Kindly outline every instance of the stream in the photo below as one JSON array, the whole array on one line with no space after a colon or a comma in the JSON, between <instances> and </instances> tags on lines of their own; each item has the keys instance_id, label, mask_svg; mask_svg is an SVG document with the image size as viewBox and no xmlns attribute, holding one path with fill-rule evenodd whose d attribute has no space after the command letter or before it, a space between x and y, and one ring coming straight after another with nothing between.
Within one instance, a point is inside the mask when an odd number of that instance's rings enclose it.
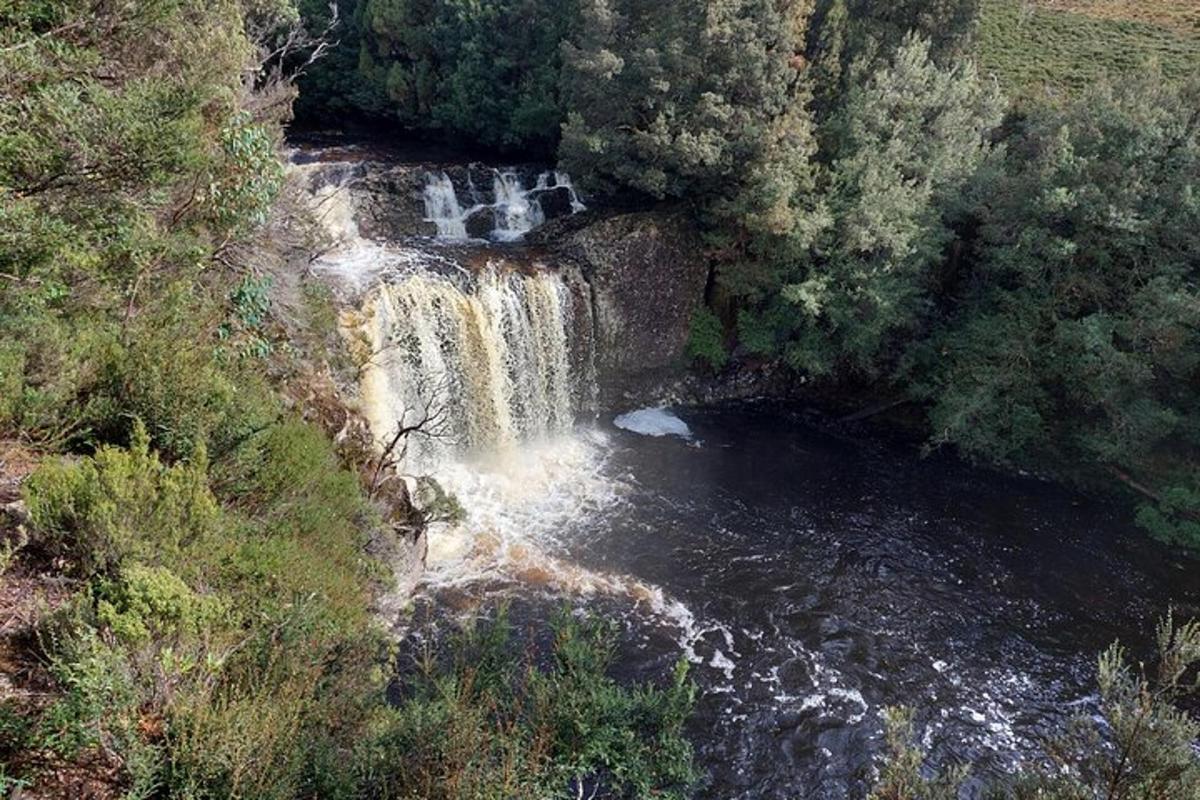
<instances>
[{"instance_id":1,"label":"stream","mask_svg":"<svg viewBox=\"0 0 1200 800\"><path fill-rule=\"evenodd\" d=\"M976 469L946 455L919 459L908 446L838 432L815 414L763 403L646 413L632 425L657 436L618 428L607 420L552 443L533 444L513 462L493 459L449 472L446 480L472 510L471 520L458 535L437 531L424 598L442 613L508 599L515 621L534 627L565 603L620 620L623 632L619 666L622 678L661 681L679 656L688 657L701 693L691 732L708 779L699 796L715 798L851 798L864 796L872 763L882 748L881 708L898 704L915 707L918 735L937 763L971 762L978 776L1003 774L1074 713L1094 711L1095 656L1117 636L1141 652L1149 646L1155 621L1174 603L1181 613L1196 613L1200 582L1195 565L1146 540L1124 513L1046 482Z\"/></svg>"}]
</instances>

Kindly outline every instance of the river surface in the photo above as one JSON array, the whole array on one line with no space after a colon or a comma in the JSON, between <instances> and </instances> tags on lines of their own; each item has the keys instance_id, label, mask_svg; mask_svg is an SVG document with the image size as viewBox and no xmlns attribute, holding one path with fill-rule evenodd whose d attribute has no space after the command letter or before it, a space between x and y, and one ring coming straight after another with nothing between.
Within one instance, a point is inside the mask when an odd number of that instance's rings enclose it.
<instances>
[{"instance_id":1,"label":"river surface","mask_svg":"<svg viewBox=\"0 0 1200 800\"><path fill-rule=\"evenodd\" d=\"M1118 636L1140 651L1149 646L1153 623L1173 602L1182 614L1197 613L1200 578L1195 564L1145 540L1123 512L1039 480L998 475L941 455L920 459L910 447L833 429L814 414L762 403L626 416L613 426L611 417L554 440L526 444L515 453L449 467L442 477L471 511L468 522L454 530L435 529L421 617L438 627L449 616L489 612L503 597L519 625L535 626L565 603L619 620L623 634L618 668L623 679L663 680L678 657L689 658L701 694L690 731L706 778L697 795L708 798L862 798L882 747L881 708L898 703L916 708L918 734L937 762L970 761L980 774L1002 774L1069 715L1092 710L1095 654Z\"/></svg>"}]
</instances>

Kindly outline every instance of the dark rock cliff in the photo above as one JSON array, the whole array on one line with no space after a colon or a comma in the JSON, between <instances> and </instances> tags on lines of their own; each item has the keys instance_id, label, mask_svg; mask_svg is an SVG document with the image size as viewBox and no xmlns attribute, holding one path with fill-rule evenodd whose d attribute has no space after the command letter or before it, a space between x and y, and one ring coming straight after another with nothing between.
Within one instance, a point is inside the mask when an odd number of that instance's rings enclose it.
<instances>
[{"instance_id":1,"label":"dark rock cliff","mask_svg":"<svg viewBox=\"0 0 1200 800\"><path fill-rule=\"evenodd\" d=\"M709 267L696 227L681 213L650 211L605 216L565 235L552 246L560 259L578 265L590 287L596 338L596 355L601 407L610 408L632 405L653 396L658 388L686 369L685 351L691 318L703 300Z\"/></svg>"}]
</instances>

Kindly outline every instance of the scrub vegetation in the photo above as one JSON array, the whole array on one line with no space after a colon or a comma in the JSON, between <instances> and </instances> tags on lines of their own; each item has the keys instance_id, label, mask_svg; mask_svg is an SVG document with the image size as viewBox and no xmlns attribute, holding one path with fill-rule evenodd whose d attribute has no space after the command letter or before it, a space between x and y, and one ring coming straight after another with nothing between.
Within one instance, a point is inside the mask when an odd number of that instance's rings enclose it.
<instances>
[{"instance_id":1,"label":"scrub vegetation","mask_svg":"<svg viewBox=\"0 0 1200 800\"><path fill-rule=\"evenodd\" d=\"M413 798L686 797L697 778L683 730L695 693L682 666L658 685L622 686L610 677L616 633L596 620L561 618L546 649L523 653L502 614L411 667L371 614L391 575L368 543L400 534L371 474L372 453L338 440L294 387L337 362L336 335L293 334L272 303L272 273L261 264L286 187L279 146L294 109L309 125L348 120L556 161L595 194L685 206L703 230L713 271L707 307L693 317L688 355L714 374L748 362L780 364L800 384L863 406L917 408L928 448L952 447L976 460L1054 475L1127 498L1147 532L1180 548L1200 549L1200 36L1193 6L1169 2L952 0L343 0L0 0L0 672L0 797ZM1193 748L1198 724L1184 709L1200 655L1200 630L1168 620L1159 628L1159 671L1149 678L1116 646L1099 660L1103 726L1085 719L1046 745L1052 765L995 790L1013 798L1189 798L1200 792ZM960 773L931 778L904 711L894 711L878 800L949 797ZM305 318L335 326L328 296L304 288Z\"/></svg>"},{"instance_id":2,"label":"scrub vegetation","mask_svg":"<svg viewBox=\"0 0 1200 800\"><path fill-rule=\"evenodd\" d=\"M271 276L254 256L272 245L269 224L284 183L278 145L296 93L289 76L325 49L286 0L138 0L120 2L0 1L0 673L0 798L426 798L433 781L450 797L560 796L585 783L620 796L679 792L691 781L690 748L678 732L692 700L683 672L666 689L620 687L607 677L612 637L589 622L563 622L547 663L535 664L486 622L464 649L486 642L486 672L464 657L414 678L398 705L386 702L398 655L372 614L374 599L390 585L389 566L368 555L368 540L398 536L391 517L399 510L367 497L370 457L339 446L295 393L283 391L319 368L271 306ZM328 299L307 291L308 318L329 318Z\"/></svg>"}]
</instances>

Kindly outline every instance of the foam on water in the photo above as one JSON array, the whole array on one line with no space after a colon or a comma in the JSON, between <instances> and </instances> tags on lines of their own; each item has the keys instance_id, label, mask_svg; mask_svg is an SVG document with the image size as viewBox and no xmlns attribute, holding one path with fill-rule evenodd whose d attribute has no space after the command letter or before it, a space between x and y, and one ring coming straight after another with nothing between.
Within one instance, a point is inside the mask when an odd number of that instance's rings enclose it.
<instances>
[{"instance_id":1,"label":"foam on water","mask_svg":"<svg viewBox=\"0 0 1200 800\"><path fill-rule=\"evenodd\" d=\"M655 437L674 436L690 440L692 436L690 429L684 421L664 407L641 409L619 415L614 420L614 426L638 434Z\"/></svg>"}]
</instances>

